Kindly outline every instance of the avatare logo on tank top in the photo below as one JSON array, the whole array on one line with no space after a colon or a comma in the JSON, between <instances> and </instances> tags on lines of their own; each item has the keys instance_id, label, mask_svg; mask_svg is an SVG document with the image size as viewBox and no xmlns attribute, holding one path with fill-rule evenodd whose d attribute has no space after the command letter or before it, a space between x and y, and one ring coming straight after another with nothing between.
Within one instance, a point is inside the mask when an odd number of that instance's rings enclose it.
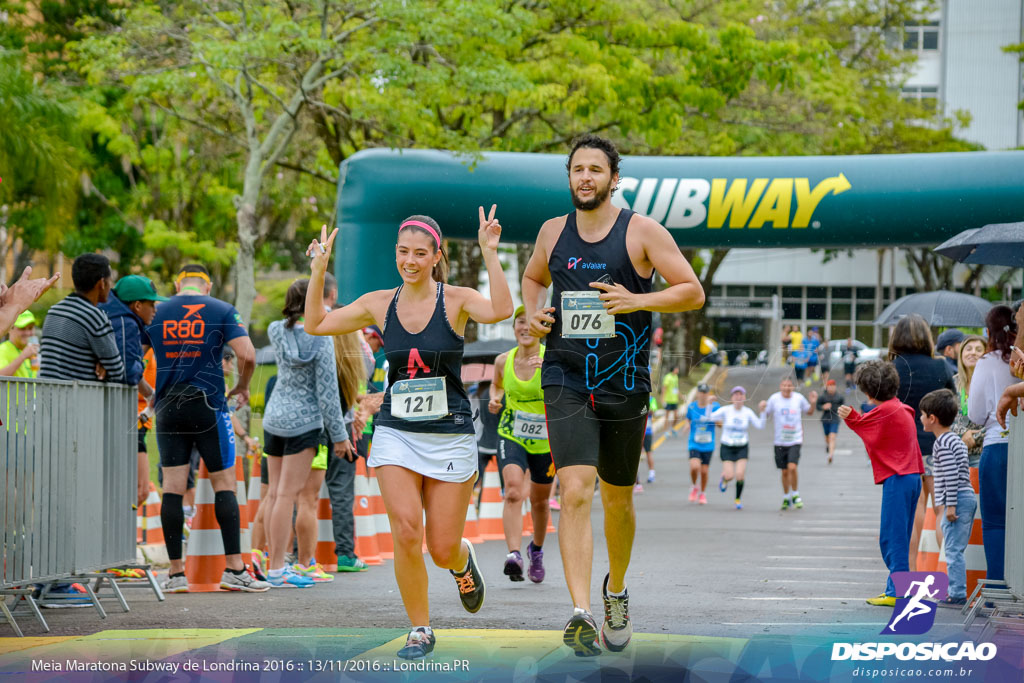
<instances>
[{"instance_id":1,"label":"avatare logo on tank top","mask_svg":"<svg viewBox=\"0 0 1024 683\"><path fill-rule=\"evenodd\" d=\"M567 266L568 270L583 269L589 269L604 270L608 267L606 263L586 262L579 257L573 257L568 259Z\"/></svg>"}]
</instances>

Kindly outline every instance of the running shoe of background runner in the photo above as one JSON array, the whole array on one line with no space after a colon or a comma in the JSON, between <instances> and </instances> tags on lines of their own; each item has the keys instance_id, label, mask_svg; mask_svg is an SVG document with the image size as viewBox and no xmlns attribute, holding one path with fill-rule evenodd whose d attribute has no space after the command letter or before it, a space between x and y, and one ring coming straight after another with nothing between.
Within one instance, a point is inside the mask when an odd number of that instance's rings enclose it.
<instances>
[{"instance_id":1,"label":"running shoe of background runner","mask_svg":"<svg viewBox=\"0 0 1024 683\"><path fill-rule=\"evenodd\" d=\"M884 594L879 594L881 595L865 600L868 604L876 606L881 606L894 607L896 603L896 598L892 596L888 596Z\"/></svg>"},{"instance_id":2,"label":"running shoe of background runner","mask_svg":"<svg viewBox=\"0 0 1024 683\"><path fill-rule=\"evenodd\" d=\"M735 508L740 511L743 507L741 501L737 498L735 501Z\"/></svg>"},{"instance_id":3,"label":"running shoe of background runner","mask_svg":"<svg viewBox=\"0 0 1024 683\"><path fill-rule=\"evenodd\" d=\"M699 496L698 503L701 505L706 505L707 501L705 493L701 492Z\"/></svg>"},{"instance_id":4,"label":"running shoe of background runner","mask_svg":"<svg viewBox=\"0 0 1024 683\"><path fill-rule=\"evenodd\" d=\"M624 589L622 597L610 596L607 589L609 578L606 574L602 588L605 616L601 629L601 641L606 648L614 652L620 652L628 646L632 635L632 626L628 609L628 591Z\"/></svg>"},{"instance_id":5,"label":"running shoe of background runner","mask_svg":"<svg viewBox=\"0 0 1024 683\"><path fill-rule=\"evenodd\" d=\"M699 486L694 485L691 490L689 497L689 502L695 502L699 495Z\"/></svg>"},{"instance_id":6,"label":"running shoe of background runner","mask_svg":"<svg viewBox=\"0 0 1024 683\"><path fill-rule=\"evenodd\" d=\"M414 660L423 658L432 653L436 642L436 638L432 632L429 633L421 627L412 630L407 638L406 645L398 651L397 656L407 660Z\"/></svg>"},{"instance_id":7,"label":"running shoe of background runner","mask_svg":"<svg viewBox=\"0 0 1024 683\"><path fill-rule=\"evenodd\" d=\"M554 511L560 511L560 503L557 498L551 498L549 501L549 508Z\"/></svg>"},{"instance_id":8,"label":"running shoe of background runner","mask_svg":"<svg viewBox=\"0 0 1024 683\"><path fill-rule=\"evenodd\" d=\"M793 506L797 509L800 509L804 507L802 500L799 496L793 496L792 501Z\"/></svg>"},{"instance_id":9,"label":"running shoe of background runner","mask_svg":"<svg viewBox=\"0 0 1024 683\"><path fill-rule=\"evenodd\" d=\"M226 590L248 592L265 592L271 588L271 584L267 582L255 579L248 571L244 571L240 574L236 574L225 568L219 587Z\"/></svg>"},{"instance_id":10,"label":"running shoe of background runner","mask_svg":"<svg viewBox=\"0 0 1024 683\"><path fill-rule=\"evenodd\" d=\"M337 557L337 572L360 572L365 571L369 568L362 560L354 555L350 556L343 554L339 554Z\"/></svg>"},{"instance_id":11,"label":"running shoe of background runner","mask_svg":"<svg viewBox=\"0 0 1024 683\"><path fill-rule=\"evenodd\" d=\"M642 494L644 491L643 487L640 483L636 483L634 487L634 494Z\"/></svg>"},{"instance_id":12,"label":"running shoe of background runner","mask_svg":"<svg viewBox=\"0 0 1024 683\"><path fill-rule=\"evenodd\" d=\"M578 607L574 609L573 615L566 625L563 631L563 642L575 652L576 656L581 657L596 656L602 653L596 642L598 635L598 628L594 619L590 612Z\"/></svg>"},{"instance_id":13,"label":"running shoe of background runner","mask_svg":"<svg viewBox=\"0 0 1024 683\"><path fill-rule=\"evenodd\" d=\"M650 484L655 482L655 472L656 471L652 470L648 472L647 483Z\"/></svg>"},{"instance_id":14,"label":"running shoe of background runner","mask_svg":"<svg viewBox=\"0 0 1024 683\"><path fill-rule=\"evenodd\" d=\"M300 575L293 570L290 565L286 565L284 571L280 576L274 577L269 575L267 580L271 587L276 588L306 588L314 586L315 582L310 578Z\"/></svg>"},{"instance_id":15,"label":"running shoe of background runner","mask_svg":"<svg viewBox=\"0 0 1024 683\"><path fill-rule=\"evenodd\" d=\"M250 563L252 564L246 565L247 570L254 579L260 581L267 582L266 576L258 565L254 563Z\"/></svg>"},{"instance_id":16,"label":"running shoe of background runner","mask_svg":"<svg viewBox=\"0 0 1024 683\"><path fill-rule=\"evenodd\" d=\"M311 579L315 582L320 583L324 583L333 581L333 575L327 573L320 563L312 562L307 566L297 563L292 567L297 573Z\"/></svg>"},{"instance_id":17,"label":"running shoe of background runner","mask_svg":"<svg viewBox=\"0 0 1024 683\"><path fill-rule=\"evenodd\" d=\"M519 582L524 581L523 571L524 565L520 552L517 549L507 554L504 566L503 573L513 582Z\"/></svg>"},{"instance_id":18,"label":"running shoe of background runner","mask_svg":"<svg viewBox=\"0 0 1024 683\"><path fill-rule=\"evenodd\" d=\"M789 497L784 497L782 502L781 509L782 510L788 510L790 507L790 501Z\"/></svg>"},{"instance_id":19,"label":"running shoe of background runner","mask_svg":"<svg viewBox=\"0 0 1024 683\"><path fill-rule=\"evenodd\" d=\"M175 576L170 576L161 583L161 590L165 593L184 593L189 592L189 587L186 576L183 573Z\"/></svg>"},{"instance_id":20,"label":"running shoe of background runner","mask_svg":"<svg viewBox=\"0 0 1024 683\"><path fill-rule=\"evenodd\" d=\"M719 490L724 493L727 489L727 484L724 479L724 475L723 477L720 477L719 486Z\"/></svg>"},{"instance_id":21,"label":"running shoe of background runner","mask_svg":"<svg viewBox=\"0 0 1024 683\"><path fill-rule=\"evenodd\" d=\"M468 565L465 571L460 574L450 570L457 584L462 604L467 612L476 613L482 607L485 596L485 583L477 563L474 547L470 541L463 539L463 543L468 547L469 554Z\"/></svg>"},{"instance_id":22,"label":"running shoe of background runner","mask_svg":"<svg viewBox=\"0 0 1024 683\"><path fill-rule=\"evenodd\" d=\"M259 549L253 548L251 551L251 563L254 568L258 569L260 573L265 574L269 569L266 564L266 554Z\"/></svg>"},{"instance_id":23,"label":"running shoe of background runner","mask_svg":"<svg viewBox=\"0 0 1024 683\"><path fill-rule=\"evenodd\" d=\"M527 553L529 564L528 574L531 581L535 583L541 583L545 577L545 570L543 564L543 549L536 546L532 541L528 544Z\"/></svg>"}]
</instances>

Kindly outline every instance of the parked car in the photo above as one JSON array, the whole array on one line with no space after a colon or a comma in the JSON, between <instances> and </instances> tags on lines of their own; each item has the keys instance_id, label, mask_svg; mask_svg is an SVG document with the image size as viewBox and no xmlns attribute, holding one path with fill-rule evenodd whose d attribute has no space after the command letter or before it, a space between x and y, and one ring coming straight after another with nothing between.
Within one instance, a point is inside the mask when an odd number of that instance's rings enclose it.
<instances>
[{"instance_id":1,"label":"parked car","mask_svg":"<svg viewBox=\"0 0 1024 683\"><path fill-rule=\"evenodd\" d=\"M856 364L860 364L867 361L883 359L887 353L887 349L872 348L857 340L853 340L853 346L857 353ZM841 367L843 363L843 356L846 352L847 340L846 339L828 341L829 354L831 367L836 368Z\"/></svg>"}]
</instances>

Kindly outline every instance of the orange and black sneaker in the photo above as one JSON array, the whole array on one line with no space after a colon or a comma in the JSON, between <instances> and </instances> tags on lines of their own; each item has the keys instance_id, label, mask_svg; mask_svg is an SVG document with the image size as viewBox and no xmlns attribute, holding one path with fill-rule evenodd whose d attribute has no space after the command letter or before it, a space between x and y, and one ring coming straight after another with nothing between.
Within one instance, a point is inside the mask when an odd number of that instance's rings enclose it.
<instances>
[{"instance_id":1,"label":"orange and black sneaker","mask_svg":"<svg viewBox=\"0 0 1024 683\"><path fill-rule=\"evenodd\" d=\"M467 566L464 572L458 573L450 570L457 584L462 604L466 611L473 613L479 611L483 604L485 596L485 583L478 566L473 545L468 539L462 539L464 544L468 547L469 556Z\"/></svg>"},{"instance_id":2,"label":"orange and black sneaker","mask_svg":"<svg viewBox=\"0 0 1024 683\"><path fill-rule=\"evenodd\" d=\"M598 637L598 628L593 616L589 611L576 607L573 614L563 630L563 643L571 648L578 657L596 656L602 653L596 641Z\"/></svg>"}]
</instances>

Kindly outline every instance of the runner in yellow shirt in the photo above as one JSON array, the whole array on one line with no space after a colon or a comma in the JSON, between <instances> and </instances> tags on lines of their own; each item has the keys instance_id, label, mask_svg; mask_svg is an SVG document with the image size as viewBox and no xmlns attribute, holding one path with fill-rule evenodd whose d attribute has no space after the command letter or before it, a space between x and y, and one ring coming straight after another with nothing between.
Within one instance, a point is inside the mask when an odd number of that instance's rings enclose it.
<instances>
[{"instance_id":1,"label":"runner in yellow shirt","mask_svg":"<svg viewBox=\"0 0 1024 683\"><path fill-rule=\"evenodd\" d=\"M665 430L672 436L676 436L675 425L677 421L677 414L679 398L679 367L675 366L662 378L662 401L665 406L666 414Z\"/></svg>"}]
</instances>

